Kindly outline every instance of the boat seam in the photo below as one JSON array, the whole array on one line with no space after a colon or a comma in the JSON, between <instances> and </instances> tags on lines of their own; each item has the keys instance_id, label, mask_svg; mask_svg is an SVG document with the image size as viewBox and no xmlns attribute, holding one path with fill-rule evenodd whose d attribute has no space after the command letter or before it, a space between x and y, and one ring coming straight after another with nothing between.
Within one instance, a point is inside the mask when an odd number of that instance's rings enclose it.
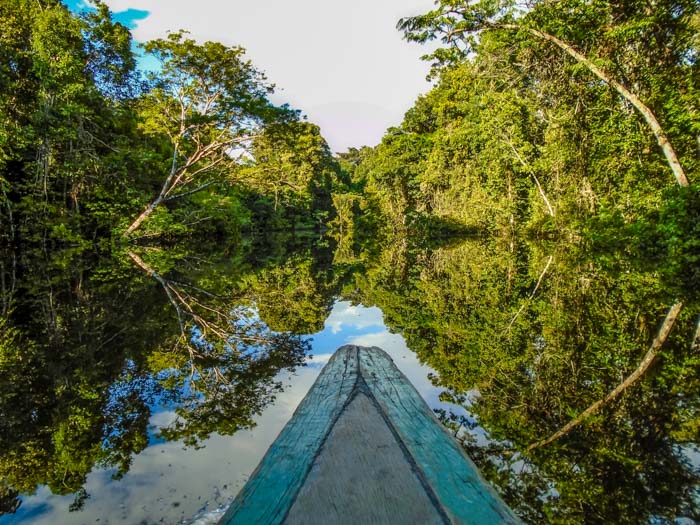
<instances>
[{"instance_id":1,"label":"boat seam","mask_svg":"<svg viewBox=\"0 0 700 525\"><path fill-rule=\"evenodd\" d=\"M358 381L359 385L355 387L358 392L353 391L350 397L354 397L360 392L366 394L379 413L397 442L402 453L419 482L423 488L428 498L446 525L452 525L453 523L434 490L425 475L420 469L416 461L389 417L384 410L362 375L362 369L358 366Z\"/></svg>"},{"instance_id":2,"label":"boat seam","mask_svg":"<svg viewBox=\"0 0 700 525\"><path fill-rule=\"evenodd\" d=\"M291 499L285 513L278 523L282 524L286 521L291 510L295 504L301 490L305 484L311 471L326 443L328 438L340 417L359 392L358 383L361 375L359 367L359 355L360 347L352 345L355 350L356 369L357 373L355 378L355 382L351 391L346 400L333 418L331 422L307 468L295 493ZM341 389L347 374L343 373L341 384ZM347 360L345 367L347 371Z\"/></svg>"}]
</instances>

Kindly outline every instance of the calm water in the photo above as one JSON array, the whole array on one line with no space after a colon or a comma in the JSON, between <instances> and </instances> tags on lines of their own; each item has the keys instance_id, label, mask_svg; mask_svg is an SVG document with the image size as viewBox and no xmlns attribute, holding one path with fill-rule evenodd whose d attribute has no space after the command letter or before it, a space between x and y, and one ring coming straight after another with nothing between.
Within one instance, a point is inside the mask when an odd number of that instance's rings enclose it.
<instances>
[{"instance_id":1,"label":"calm water","mask_svg":"<svg viewBox=\"0 0 700 525\"><path fill-rule=\"evenodd\" d=\"M532 523L693 523L698 517L699 351L692 348L699 313L695 272L666 261L635 260L622 253L587 254L581 247L466 240L427 245L398 238L364 247L325 239L251 239L215 254L191 247L149 248L102 256L74 252L5 254L0 267L3 323L0 327L0 440L0 523L213 523L246 480L337 347L347 343L384 347L426 400L458 436L487 477L523 518ZM655 363L618 398L554 442L528 450L605 396L637 368L672 303L683 303L679 318Z\"/></svg>"},{"instance_id":2,"label":"calm water","mask_svg":"<svg viewBox=\"0 0 700 525\"><path fill-rule=\"evenodd\" d=\"M104 523L190 523L201 517L204 524L221 515L217 510L226 504L244 483L309 389L334 349L344 344L380 346L386 350L423 396L433 407L442 405L438 399L440 391L426 379L430 369L420 364L401 336L387 332L380 309L352 305L348 302L338 301L334 305L322 331L313 335L312 352L303 366L294 375L282 371L277 378L285 384L285 389L261 416L255 418L255 427L230 436L214 435L204 443L204 448L197 450L185 447L181 441L167 443L152 437L150 445L136 457L128 473L119 481L112 480L113 469L100 469L88 475L85 489L91 495L81 512L70 512L69 508L74 499L73 495L57 496L44 486L35 496L27 497L14 517L5 516L0 523L23 522L54 524ZM152 428L166 426L176 417L172 411L156 409L149 422Z\"/></svg>"}]
</instances>

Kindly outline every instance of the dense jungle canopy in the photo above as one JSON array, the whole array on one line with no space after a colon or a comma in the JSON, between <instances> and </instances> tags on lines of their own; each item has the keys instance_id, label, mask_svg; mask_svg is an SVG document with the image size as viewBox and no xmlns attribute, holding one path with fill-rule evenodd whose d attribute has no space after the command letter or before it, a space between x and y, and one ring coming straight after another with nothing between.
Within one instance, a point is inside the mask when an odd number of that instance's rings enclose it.
<instances>
[{"instance_id":1,"label":"dense jungle canopy","mask_svg":"<svg viewBox=\"0 0 700 525\"><path fill-rule=\"evenodd\" d=\"M700 17L696 1L642 2L438 2L434 11L398 22L409 40L443 39L432 55L435 87L416 101L399 127L390 128L379 146L332 155L317 126L300 119L299 111L273 105L268 98L273 88L238 47L229 48L213 42L197 44L180 31L142 46L162 64L156 75L138 72L129 30L113 20L104 3L77 16L57 0L8 0L2 3L0 174L4 241L67 244L103 242L121 235L180 236L202 228L224 235L243 229L278 229L349 224L356 218L379 227L460 229L508 236L516 232L581 238L591 229L670 240L682 232L691 238L697 204L697 179L700 142L698 67Z\"/></svg>"},{"instance_id":2,"label":"dense jungle canopy","mask_svg":"<svg viewBox=\"0 0 700 525\"><path fill-rule=\"evenodd\" d=\"M123 234L172 236L191 233L194 226L226 236L240 228L312 226L331 218L330 186L338 176L337 167L316 125L301 121L297 110L275 106L267 99L273 88L244 55L244 49L211 42L197 44L180 31L144 45L144 50L159 60L162 69L146 76L137 70L130 32L113 18L104 3L76 16L57 0L7 0L0 5L1 42L0 175L4 240L17 243L40 241L58 246L109 241Z\"/></svg>"}]
</instances>

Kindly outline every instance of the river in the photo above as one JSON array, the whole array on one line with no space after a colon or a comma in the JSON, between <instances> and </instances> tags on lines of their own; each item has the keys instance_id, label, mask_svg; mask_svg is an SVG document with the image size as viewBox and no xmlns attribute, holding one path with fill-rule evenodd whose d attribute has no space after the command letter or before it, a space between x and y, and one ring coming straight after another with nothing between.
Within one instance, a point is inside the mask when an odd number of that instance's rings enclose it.
<instances>
[{"instance_id":1,"label":"river","mask_svg":"<svg viewBox=\"0 0 700 525\"><path fill-rule=\"evenodd\" d=\"M621 251L590 253L582 246L480 239L415 240L395 237L360 244L308 236L245 239L229 247L144 246L98 254L84 251L5 253L1 259L0 390L0 524L213 523L242 486L336 348L347 343L383 347L456 437L505 499L529 523L692 523L698 519L698 415L700 382L698 348L693 349L698 308L696 275L681 280L672 261L641 260ZM672 304L683 305L674 327L650 366L618 396L552 442L536 447L617 387L638 368Z\"/></svg>"}]
</instances>

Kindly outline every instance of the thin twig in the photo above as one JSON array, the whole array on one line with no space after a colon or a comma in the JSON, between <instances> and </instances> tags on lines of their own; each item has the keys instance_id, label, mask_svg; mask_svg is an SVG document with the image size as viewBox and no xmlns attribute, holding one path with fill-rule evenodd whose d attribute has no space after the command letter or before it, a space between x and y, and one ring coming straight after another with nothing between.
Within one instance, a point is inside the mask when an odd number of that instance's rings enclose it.
<instances>
[{"instance_id":1,"label":"thin twig","mask_svg":"<svg viewBox=\"0 0 700 525\"><path fill-rule=\"evenodd\" d=\"M526 301L511 320L507 327L503 333L505 333L509 331L526 306L532 300L540 285L554 258L553 255L549 257L548 261L540 275L535 287L529 296Z\"/></svg>"}]
</instances>

